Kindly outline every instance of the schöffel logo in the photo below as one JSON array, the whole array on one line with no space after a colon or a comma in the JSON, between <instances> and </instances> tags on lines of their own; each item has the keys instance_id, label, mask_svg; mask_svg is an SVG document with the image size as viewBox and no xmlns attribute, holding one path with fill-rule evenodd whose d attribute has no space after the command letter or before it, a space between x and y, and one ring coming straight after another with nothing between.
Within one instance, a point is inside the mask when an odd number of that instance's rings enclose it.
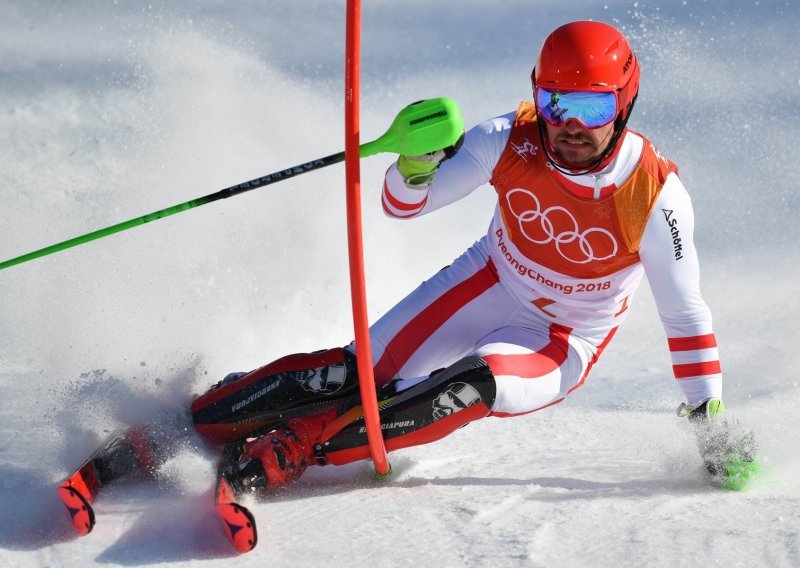
<instances>
[{"instance_id":1,"label":"sch\u00f6ffel logo","mask_svg":"<svg viewBox=\"0 0 800 568\"><path fill-rule=\"evenodd\" d=\"M682 255L682 244L680 236L680 232L677 226L678 222L676 218L672 218L674 211L670 210L662 209L673 240L674 256L676 261L684 258Z\"/></svg>"},{"instance_id":2,"label":"sch\u00f6ffel logo","mask_svg":"<svg viewBox=\"0 0 800 568\"><path fill-rule=\"evenodd\" d=\"M441 110L439 111L410 121L410 125L414 125L436 118L447 116L447 110Z\"/></svg>"}]
</instances>

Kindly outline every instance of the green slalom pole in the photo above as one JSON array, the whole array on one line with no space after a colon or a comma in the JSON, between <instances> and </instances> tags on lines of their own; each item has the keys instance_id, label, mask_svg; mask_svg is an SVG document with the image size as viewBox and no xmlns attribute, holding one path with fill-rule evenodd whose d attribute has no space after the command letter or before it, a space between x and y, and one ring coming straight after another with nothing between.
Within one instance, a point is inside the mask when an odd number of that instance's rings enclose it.
<instances>
[{"instance_id":1,"label":"green slalom pole","mask_svg":"<svg viewBox=\"0 0 800 568\"><path fill-rule=\"evenodd\" d=\"M387 131L378 139L361 145L359 154L362 158L381 153L393 153L411 156L429 153L454 144L464 131L463 119L456 103L448 98L433 98L414 103L401 110ZM77 237L1 262L0 270L45 256L139 226L219 200L240 194L344 161L345 152L335 154L260 177L210 194Z\"/></svg>"}]
</instances>

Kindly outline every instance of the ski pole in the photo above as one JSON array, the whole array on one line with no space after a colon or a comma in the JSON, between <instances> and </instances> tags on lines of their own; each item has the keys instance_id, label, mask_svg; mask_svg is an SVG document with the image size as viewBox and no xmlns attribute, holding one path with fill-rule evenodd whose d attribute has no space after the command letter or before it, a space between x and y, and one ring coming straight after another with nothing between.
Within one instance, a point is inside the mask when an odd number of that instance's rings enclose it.
<instances>
[{"instance_id":1,"label":"ski pole","mask_svg":"<svg viewBox=\"0 0 800 568\"><path fill-rule=\"evenodd\" d=\"M463 120L457 104L449 98L434 98L413 103L400 111L387 131L380 137L359 147L359 156L363 158L380 153L393 153L413 156L432 152L455 143L463 132ZM217 192L120 223L13 258L0 263L0 270L89 242L203 205L240 194L344 161L345 151L330 155L223 189Z\"/></svg>"}]
</instances>

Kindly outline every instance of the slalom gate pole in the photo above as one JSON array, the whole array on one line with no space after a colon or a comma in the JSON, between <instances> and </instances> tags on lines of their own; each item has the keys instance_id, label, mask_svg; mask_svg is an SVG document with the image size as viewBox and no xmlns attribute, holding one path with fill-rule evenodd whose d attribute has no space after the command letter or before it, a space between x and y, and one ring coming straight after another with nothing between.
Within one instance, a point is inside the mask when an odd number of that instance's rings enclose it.
<instances>
[{"instance_id":1,"label":"slalom gate pole","mask_svg":"<svg viewBox=\"0 0 800 568\"><path fill-rule=\"evenodd\" d=\"M347 219L351 291L360 392L370 452L378 477L383 479L389 476L391 469L382 434L373 369L366 302L363 244L363 235L361 221L359 141L360 131L359 119L361 4L360 0L347 0L346 23L345 80L345 156Z\"/></svg>"}]
</instances>

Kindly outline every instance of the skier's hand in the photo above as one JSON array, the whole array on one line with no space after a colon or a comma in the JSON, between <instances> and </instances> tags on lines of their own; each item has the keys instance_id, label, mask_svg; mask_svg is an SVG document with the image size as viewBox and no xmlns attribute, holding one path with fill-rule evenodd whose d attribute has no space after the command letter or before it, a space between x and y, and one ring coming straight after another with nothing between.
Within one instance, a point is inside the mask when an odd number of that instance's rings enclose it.
<instances>
[{"instance_id":1,"label":"skier's hand","mask_svg":"<svg viewBox=\"0 0 800 568\"><path fill-rule=\"evenodd\" d=\"M397 163L398 171L404 180L407 186L416 189L425 189L429 187L431 183L436 171L442 162L454 156L462 145L464 140L463 132L456 143L445 148L426 154L415 156L400 156Z\"/></svg>"},{"instance_id":2,"label":"skier's hand","mask_svg":"<svg viewBox=\"0 0 800 568\"><path fill-rule=\"evenodd\" d=\"M706 468L716 483L728 489L740 490L760 472L756 454L757 450L753 432L740 429L736 423L730 425L725 416L725 407L721 399L710 399L695 408L682 404L678 410L678 416L687 416L695 434L699 451Z\"/></svg>"}]
</instances>

